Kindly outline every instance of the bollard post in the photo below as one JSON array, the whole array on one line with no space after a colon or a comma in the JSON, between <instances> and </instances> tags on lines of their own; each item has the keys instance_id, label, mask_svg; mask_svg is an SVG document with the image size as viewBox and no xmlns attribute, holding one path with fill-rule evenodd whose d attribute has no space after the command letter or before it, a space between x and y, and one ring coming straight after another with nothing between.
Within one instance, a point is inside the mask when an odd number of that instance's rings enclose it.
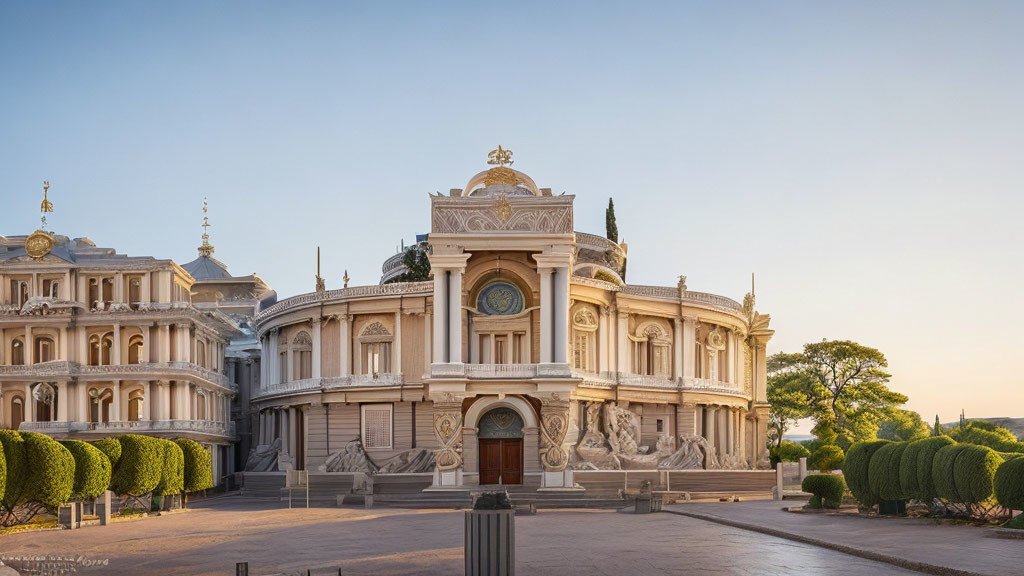
<instances>
[{"instance_id":1,"label":"bollard post","mask_svg":"<svg viewBox=\"0 0 1024 576\"><path fill-rule=\"evenodd\" d=\"M108 525L110 523L111 515L111 491L107 489L100 497L100 509L99 514L100 520L100 524L104 526Z\"/></svg>"},{"instance_id":2,"label":"bollard post","mask_svg":"<svg viewBox=\"0 0 1024 576\"><path fill-rule=\"evenodd\" d=\"M248 576L248 562L237 562L236 565L236 576Z\"/></svg>"},{"instance_id":3,"label":"bollard post","mask_svg":"<svg viewBox=\"0 0 1024 576\"><path fill-rule=\"evenodd\" d=\"M802 456L799 460L799 477L802 484L803 479L808 475L807 470L807 458Z\"/></svg>"},{"instance_id":4,"label":"bollard post","mask_svg":"<svg viewBox=\"0 0 1024 576\"><path fill-rule=\"evenodd\" d=\"M784 482L784 478L783 463L779 462L776 467L776 500L783 500Z\"/></svg>"}]
</instances>

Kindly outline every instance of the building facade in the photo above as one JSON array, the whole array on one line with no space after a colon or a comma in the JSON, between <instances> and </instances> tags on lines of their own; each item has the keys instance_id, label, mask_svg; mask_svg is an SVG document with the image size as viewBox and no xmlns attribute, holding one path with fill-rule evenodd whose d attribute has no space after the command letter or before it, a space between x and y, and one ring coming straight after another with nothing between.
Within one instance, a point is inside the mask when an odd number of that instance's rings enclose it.
<instances>
[{"instance_id":1,"label":"building facade","mask_svg":"<svg viewBox=\"0 0 1024 576\"><path fill-rule=\"evenodd\" d=\"M431 197L429 245L430 278L403 282L401 257L387 260L380 285L317 290L263 307L253 321L262 359L258 386L251 391L252 443L247 467L254 471L303 469L315 472L431 473L433 487L452 488L499 484L524 484L544 488L572 488L575 470L747 469L767 467L766 342L772 337L768 316L755 312L752 291L741 303L726 297L688 290L684 276L674 288L626 284L627 247L599 236L573 230L573 195L555 195L511 167L511 153L500 148L490 154L493 167L474 176L465 187Z\"/></svg>"},{"instance_id":2,"label":"building facade","mask_svg":"<svg viewBox=\"0 0 1024 576\"><path fill-rule=\"evenodd\" d=\"M256 277L231 278L225 271L214 280L206 264L222 269L223 265L209 257L212 251L205 234L200 258L183 268L170 260L127 256L97 245L87 238L73 238L39 230L29 236L0 237L0 427L40 432L59 438L91 440L123 433L192 438L211 450L216 482L236 469L235 443L238 439L232 408L248 360L243 352L229 353L233 343L246 341L245 309L251 317L261 296L270 290ZM229 286L214 297L209 294L212 285ZM52 204L44 200L43 213L52 211Z\"/></svg>"}]
</instances>

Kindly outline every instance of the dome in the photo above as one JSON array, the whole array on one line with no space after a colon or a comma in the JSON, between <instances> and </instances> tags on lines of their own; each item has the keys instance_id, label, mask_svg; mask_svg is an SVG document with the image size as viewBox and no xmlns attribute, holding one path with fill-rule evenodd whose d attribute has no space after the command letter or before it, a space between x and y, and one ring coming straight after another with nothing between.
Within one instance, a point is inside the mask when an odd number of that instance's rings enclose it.
<instances>
[{"instance_id":1,"label":"dome","mask_svg":"<svg viewBox=\"0 0 1024 576\"><path fill-rule=\"evenodd\" d=\"M522 172L503 166L499 166L481 172L472 177L463 190L462 195L475 197L504 195L511 196L539 196L543 195L531 177Z\"/></svg>"}]
</instances>

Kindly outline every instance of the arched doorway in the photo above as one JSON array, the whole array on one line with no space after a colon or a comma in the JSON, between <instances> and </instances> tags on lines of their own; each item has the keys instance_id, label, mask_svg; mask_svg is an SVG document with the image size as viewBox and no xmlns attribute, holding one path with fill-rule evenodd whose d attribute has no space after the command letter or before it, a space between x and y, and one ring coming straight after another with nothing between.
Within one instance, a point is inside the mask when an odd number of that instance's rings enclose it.
<instances>
[{"instance_id":1,"label":"arched doorway","mask_svg":"<svg viewBox=\"0 0 1024 576\"><path fill-rule=\"evenodd\" d=\"M481 485L492 484L523 484L523 418L514 410L507 407L498 407L487 412L481 416L478 426L479 450L479 481Z\"/></svg>"}]
</instances>

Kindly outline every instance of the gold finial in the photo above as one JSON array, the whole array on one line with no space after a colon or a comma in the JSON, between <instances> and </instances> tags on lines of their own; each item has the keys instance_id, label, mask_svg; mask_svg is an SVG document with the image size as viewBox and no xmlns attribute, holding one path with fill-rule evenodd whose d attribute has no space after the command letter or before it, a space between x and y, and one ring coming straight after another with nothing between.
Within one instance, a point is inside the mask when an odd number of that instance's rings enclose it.
<instances>
[{"instance_id":1,"label":"gold finial","mask_svg":"<svg viewBox=\"0 0 1024 576\"><path fill-rule=\"evenodd\" d=\"M202 226L204 232L202 236L202 244L198 249L200 256L210 257L215 250L214 246L209 243L209 239L208 228L211 226L206 215L208 211L208 200L204 196L203 209L202 208L204 214Z\"/></svg>"},{"instance_id":2,"label":"gold finial","mask_svg":"<svg viewBox=\"0 0 1024 576\"><path fill-rule=\"evenodd\" d=\"M50 213L54 212L54 207L52 202L48 200L49 181L43 181L44 198L40 206L42 229L46 230L46 213Z\"/></svg>"},{"instance_id":3,"label":"gold finial","mask_svg":"<svg viewBox=\"0 0 1024 576\"><path fill-rule=\"evenodd\" d=\"M487 164L504 167L513 164L512 155L513 157L513 151L504 149L499 145L496 149L489 152Z\"/></svg>"}]
</instances>

